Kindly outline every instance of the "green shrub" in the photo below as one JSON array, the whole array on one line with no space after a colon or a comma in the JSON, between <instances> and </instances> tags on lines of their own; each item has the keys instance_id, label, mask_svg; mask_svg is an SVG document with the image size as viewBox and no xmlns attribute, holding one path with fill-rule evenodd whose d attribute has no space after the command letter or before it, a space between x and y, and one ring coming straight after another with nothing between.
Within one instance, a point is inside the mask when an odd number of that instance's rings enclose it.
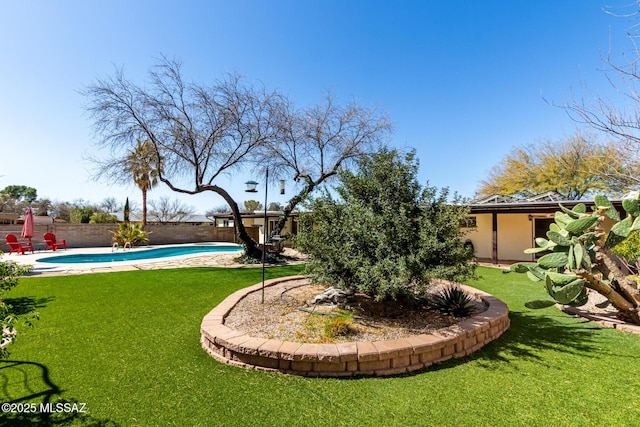
<instances>
[{"instance_id":1,"label":"green shrub","mask_svg":"<svg viewBox=\"0 0 640 427\"><path fill-rule=\"evenodd\" d=\"M148 243L148 237L147 237L150 233L143 230L142 229L141 223L120 223L117 231L110 231L113 235L113 242L123 246L127 243L130 243L131 245L135 245L139 243Z\"/></svg>"},{"instance_id":2,"label":"green shrub","mask_svg":"<svg viewBox=\"0 0 640 427\"><path fill-rule=\"evenodd\" d=\"M310 204L310 213L301 214L299 232L296 241L297 248L311 257L306 271L315 283L323 283L343 289L363 292L379 301L414 298L424 295L431 279L436 278L458 281L473 277L475 269L470 252L463 247L463 233L459 226L461 220L466 217L468 209L456 195L450 202L447 188L439 191L432 187L422 187L417 181L417 163L414 152L402 158L397 151L384 149L370 157L360 160L357 174L345 171L339 173L340 184L337 188L338 199L327 193Z\"/></svg>"},{"instance_id":3,"label":"green shrub","mask_svg":"<svg viewBox=\"0 0 640 427\"><path fill-rule=\"evenodd\" d=\"M622 261L631 272L636 275L640 274L640 233L636 231L632 233L624 240L612 249L612 252L620 257Z\"/></svg>"},{"instance_id":4,"label":"green shrub","mask_svg":"<svg viewBox=\"0 0 640 427\"><path fill-rule=\"evenodd\" d=\"M78 207L70 210L70 223L89 223L90 219L93 214L93 210L90 208L84 208Z\"/></svg>"},{"instance_id":5,"label":"green shrub","mask_svg":"<svg viewBox=\"0 0 640 427\"><path fill-rule=\"evenodd\" d=\"M99 212L99 213L92 214L90 218L89 223L93 224L100 223L117 223L118 219L116 215L115 215Z\"/></svg>"}]
</instances>

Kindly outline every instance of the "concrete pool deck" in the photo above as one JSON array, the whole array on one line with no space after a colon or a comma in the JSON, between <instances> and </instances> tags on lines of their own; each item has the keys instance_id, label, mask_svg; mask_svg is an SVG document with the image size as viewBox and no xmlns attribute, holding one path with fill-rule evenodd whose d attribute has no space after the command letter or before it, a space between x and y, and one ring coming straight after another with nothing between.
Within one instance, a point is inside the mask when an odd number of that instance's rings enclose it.
<instances>
[{"instance_id":1,"label":"concrete pool deck","mask_svg":"<svg viewBox=\"0 0 640 427\"><path fill-rule=\"evenodd\" d=\"M10 260L22 265L33 265L32 275L69 275L121 271L192 267L240 267L245 265L236 264L233 260L241 253L237 252L223 252L197 253L161 258L155 258L140 260L86 263L52 263L38 262L39 259L76 254L107 254L112 252L112 247L94 247L90 248L78 248L60 249L56 251L37 251L33 254L28 252L24 255L15 253L10 255L6 253L2 256L2 260ZM199 243L175 245L155 245L136 247L132 251L175 246L179 247L203 245L220 246L228 246L233 244L216 242ZM120 248L117 252L123 252Z\"/></svg>"}]
</instances>

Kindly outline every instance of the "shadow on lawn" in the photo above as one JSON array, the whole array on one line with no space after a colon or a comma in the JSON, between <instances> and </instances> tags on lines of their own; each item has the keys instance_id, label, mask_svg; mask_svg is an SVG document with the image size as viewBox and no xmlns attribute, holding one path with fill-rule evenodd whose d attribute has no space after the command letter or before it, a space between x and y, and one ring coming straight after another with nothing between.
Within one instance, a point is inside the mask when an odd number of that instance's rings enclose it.
<instances>
[{"instance_id":1,"label":"shadow on lawn","mask_svg":"<svg viewBox=\"0 0 640 427\"><path fill-rule=\"evenodd\" d=\"M602 351L600 343L593 332L602 329L589 321L581 321L574 323L559 322L554 316L534 315L511 311L509 315L511 323L510 328L498 339L490 343L467 357L460 359L453 359L442 364L431 367L432 370L443 369L473 360L478 362L480 366L489 369L499 369L503 364L518 360L533 361L543 366L548 366L542 353L550 351L591 358L595 358L606 353ZM558 317L565 315L558 313Z\"/></svg>"},{"instance_id":2,"label":"shadow on lawn","mask_svg":"<svg viewBox=\"0 0 640 427\"><path fill-rule=\"evenodd\" d=\"M16 298L5 298L4 302L12 306L12 312L17 315L24 315L42 308L46 307L47 303L55 300L55 297L36 298L34 297L20 297Z\"/></svg>"},{"instance_id":3,"label":"shadow on lawn","mask_svg":"<svg viewBox=\"0 0 640 427\"><path fill-rule=\"evenodd\" d=\"M0 413L0 426L22 427L31 426L39 427L52 426L64 426L68 425L92 427L114 427L119 425L113 421L96 418L87 413L86 404L78 402L60 399L61 389L51 381L48 368L44 365L33 362L9 360L1 360L0 365L0 379L2 411ZM11 387L17 387L20 391L16 394L12 393Z\"/></svg>"}]
</instances>

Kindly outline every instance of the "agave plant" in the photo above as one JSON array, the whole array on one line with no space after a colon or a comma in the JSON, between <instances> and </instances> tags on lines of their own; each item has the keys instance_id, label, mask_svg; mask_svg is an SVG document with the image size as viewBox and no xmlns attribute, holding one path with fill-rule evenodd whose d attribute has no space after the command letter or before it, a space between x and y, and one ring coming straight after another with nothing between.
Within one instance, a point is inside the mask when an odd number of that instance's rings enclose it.
<instances>
[{"instance_id":1,"label":"agave plant","mask_svg":"<svg viewBox=\"0 0 640 427\"><path fill-rule=\"evenodd\" d=\"M640 293L635 282L621 271L618 265L617 258L611 250L640 228L640 207L637 193L634 198L624 199L622 205L627 215L623 220L612 204L605 196L599 195L595 197L595 206L592 212L588 212L585 204L578 204L572 210L560 205L561 210L555 213L554 220L546 234L548 238L536 238L536 247L525 250L526 253L547 253L534 262L522 262L511 266L512 271L526 273L531 280L543 282L548 293L557 303L574 306L584 305L588 300L587 289L591 289L605 296L618 311L618 317L623 320L639 324Z\"/></svg>"},{"instance_id":2,"label":"agave plant","mask_svg":"<svg viewBox=\"0 0 640 427\"><path fill-rule=\"evenodd\" d=\"M430 306L446 315L457 317L466 317L470 315L475 311L476 307L474 299L457 286L450 286L444 288L430 298Z\"/></svg>"}]
</instances>

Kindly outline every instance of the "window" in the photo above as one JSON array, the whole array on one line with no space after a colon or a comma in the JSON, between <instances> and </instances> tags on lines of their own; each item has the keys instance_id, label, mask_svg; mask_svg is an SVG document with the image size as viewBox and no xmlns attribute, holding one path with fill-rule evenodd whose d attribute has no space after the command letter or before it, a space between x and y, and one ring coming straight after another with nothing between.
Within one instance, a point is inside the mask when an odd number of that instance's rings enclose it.
<instances>
[{"instance_id":1,"label":"window","mask_svg":"<svg viewBox=\"0 0 640 427\"><path fill-rule=\"evenodd\" d=\"M467 216L462 222L461 227L464 228L476 228L477 226L477 217L475 216Z\"/></svg>"}]
</instances>

